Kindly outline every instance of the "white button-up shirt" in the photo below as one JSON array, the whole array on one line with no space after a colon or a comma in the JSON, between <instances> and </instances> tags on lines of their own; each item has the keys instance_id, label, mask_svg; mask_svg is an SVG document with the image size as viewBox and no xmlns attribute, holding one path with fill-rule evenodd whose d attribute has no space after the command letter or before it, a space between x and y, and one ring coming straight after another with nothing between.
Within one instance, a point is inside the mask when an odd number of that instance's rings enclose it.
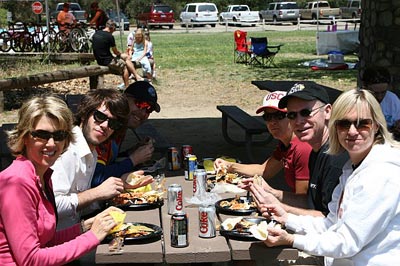
<instances>
[{"instance_id":1,"label":"white button-up shirt","mask_svg":"<svg viewBox=\"0 0 400 266\"><path fill-rule=\"evenodd\" d=\"M97 160L97 153L95 150L91 151L83 135L81 128L77 126L75 126L72 131L76 141L71 143L68 148L57 160L51 168L54 170L52 177L53 187L58 214L58 222L57 229L65 228L74 225L80 221L80 214L77 210L78 204L78 193L90 189L91 185L91 181L94 173Z\"/></svg>"}]
</instances>

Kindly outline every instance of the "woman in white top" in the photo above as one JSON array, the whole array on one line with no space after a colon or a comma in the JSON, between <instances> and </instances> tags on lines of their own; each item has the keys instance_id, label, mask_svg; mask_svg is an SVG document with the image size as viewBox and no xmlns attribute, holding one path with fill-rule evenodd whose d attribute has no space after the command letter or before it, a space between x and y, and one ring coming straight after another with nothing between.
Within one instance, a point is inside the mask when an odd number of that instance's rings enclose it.
<instances>
[{"instance_id":1,"label":"woman in white top","mask_svg":"<svg viewBox=\"0 0 400 266\"><path fill-rule=\"evenodd\" d=\"M152 77L152 71L150 63L147 56L146 57L147 49L147 43L144 36L142 29L137 29L134 36L133 41L132 39L128 37L128 53L131 57L132 62L138 64L140 63L142 67L144 74L147 78L150 81Z\"/></svg>"},{"instance_id":2,"label":"woman in white top","mask_svg":"<svg viewBox=\"0 0 400 266\"><path fill-rule=\"evenodd\" d=\"M400 255L400 148L400 144L393 139L387 128L384 116L375 97L367 90L354 90L345 91L334 103L329 124L330 148L328 152L334 155L345 149L349 154L350 159L343 168L343 172L338 185L335 189L328 207L330 212L327 217L296 216L288 213L278 206L266 205L262 206L263 216L272 217L294 232L293 234L281 229L268 229L269 235L265 243L268 246L289 245L311 254L325 257L325 265L343 265L366 266L370 265L391 266L396 264Z\"/></svg>"}]
</instances>

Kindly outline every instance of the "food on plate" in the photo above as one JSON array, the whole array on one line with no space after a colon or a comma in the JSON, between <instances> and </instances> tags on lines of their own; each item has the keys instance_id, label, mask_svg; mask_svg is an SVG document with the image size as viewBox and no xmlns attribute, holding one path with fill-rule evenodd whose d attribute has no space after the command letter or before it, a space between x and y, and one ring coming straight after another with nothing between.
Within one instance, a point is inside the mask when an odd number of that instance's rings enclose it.
<instances>
[{"instance_id":1,"label":"food on plate","mask_svg":"<svg viewBox=\"0 0 400 266\"><path fill-rule=\"evenodd\" d=\"M241 209L247 210L251 208L255 208L257 207L255 202L242 201L239 196L236 196L236 197L230 200L224 200L219 203L219 206L223 208L227 208L233 210L243 210Z\"/></svg>"},{"instance_id":2,"label":"food on plate","mask_svg":"<svg viewBox=\"0 0 400 266\"><path fill-rule=\"evenodd\" d=\"M217 173L215 180L216 183L222 182L230 184L234 184L236 185L240 183L241 181L241 176L240 176L236 173L228 173L222 174L221 170L220 172L219 170L219 174ZM212 179L210 179L210 182L212 182Z\"/></svg>"},{"instance_id":3,"label":"food on plate","mask_svg":"<svg viewBox=\"0 0 400 266\"><path fill-rule=\"evenodd\" d=\"M115 211L110 211L109 213L112 217L114 220L116 224L109 232L109 234L114 233L120 231L122 227L126 217L126 213L125 212Z\"/></svg>"},{"instance_id":4,"label":"food on plate","mask_svg":"<svg viewBox=\"0 0 400 266\"><path fill-rule=\"evenodd\" d=\"M116 206L127 205L148 204L152 204L160 202L163 200L163 192L160 192L153 190L145 192L128 192L122 193L112 199L111 200L111 204Z\"/></svg>"},{"instance_id":5,"label":"food on plate","mask_svg":"<svg viewBox=\"0 0 400 266\"><path fill-rule=\"evenodd\" d=\"M121 229L115 232L114 233L114 237L115 237L136 238L141 236L145 236L150 234L154 232L154 229L142 224L130 223L125 223L119 228Z\"/></svg>"},{"instance_id":6,"label":"food on plate","mask_svg":"<svg viewBox=\"0 0 400 266\"><path fill-rule=\"evenodd\" d=\"M262 186L263 177L256 174L253 178L253 182L258 185L261 186Z\"/></svg>"},{"instance_id":7,"label":"food on plate","mask_svg":"<svg viewBox=\"0 0 400 266\"><path fill-rule=\"evenodd\" d=\"M233 230L235 228L236 224L237 224L244 218L242 217L237 217L233 218L227 218L221 225L224 230Z\"/></svg>"},{"instance_id":8,"label":"food on plate","mask_svg":"<svg viewBox=\"0 0 400 266\"><path fill-rule=\"evenodd\" d=\"M209 158L204 158L203 161L203 166L207 173L213 174L215 173L214 166L214 160Z\"/></svg>"}]
</instances>

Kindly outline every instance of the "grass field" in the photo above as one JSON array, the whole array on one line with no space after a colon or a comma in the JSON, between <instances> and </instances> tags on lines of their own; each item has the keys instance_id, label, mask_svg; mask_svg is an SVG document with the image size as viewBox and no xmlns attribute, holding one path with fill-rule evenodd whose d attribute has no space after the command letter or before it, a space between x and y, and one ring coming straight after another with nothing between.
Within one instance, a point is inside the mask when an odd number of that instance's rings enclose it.
<instances>
[{"instance_id":1,"label":"grass field","mask_svg":"<svg viewBox=\"0 0 400 266\"><path fill-rule=\"evenodd\" d=\"M151 33L154 46L157 67L166 70L172 70L177 73L183 72L196 74L205 71L215 76L222 75L229 75L232 79L243 80L258 80L262 79L281 80L312 80L327 85L338 84L342 87L352 86L356 80L357 70L337 71L311 71L307 68L298 64L303 62L319 58L326 58L326 55L320 56L315 56L315 31L292 31L288 32L268 31L252 32L248 35L254 37L267 36L270 44L285 44L275 59L276 68L259 68L233 64L233 36L232 32L212 33L179 33L175 34L158 32ZM73 67L77 65L61 65L33 64L25 62L9 62L1 67L5 70L0 73L0 78L24 75ZM358 57L351 55L346 57L346 62L355 62ZM122 46L118 35L116 41L117 45ZM123 38L123 47L126 43L126 34ZM126 48L118 47L122 50Z\"/></svg>"}]
</instances>

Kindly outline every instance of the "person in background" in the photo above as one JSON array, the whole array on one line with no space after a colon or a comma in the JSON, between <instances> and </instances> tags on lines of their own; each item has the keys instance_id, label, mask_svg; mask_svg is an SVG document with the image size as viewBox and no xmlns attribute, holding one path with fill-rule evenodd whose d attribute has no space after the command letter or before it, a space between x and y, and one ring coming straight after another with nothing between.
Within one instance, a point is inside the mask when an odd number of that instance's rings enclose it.
<instances>
[{"instance_id":1,"label":"person in background","mask_svg":"<svg viewBox=\"0 0 400 266\"><path fill-rule=\"evenodd\" d=\"M31 98L23 104L18 113L18 122L14 130L8 131L8 145L11 152L16 158L11 165L0 173L0 265L64 265L93 250L105 238L109 231L116 225L109 213L111 210L123 212L112 206L96 216L81 223L76 223L62 231L56 231L57 214L52 187L53 172L50 168L56 160L67 148L74 139L72 128L73 117L65 102L56 96L45 95Z\"/></svg>"},{"instance_id":2,"label":"person in background","mask_svg":"<svg viewBox=\"0 0 400 266\"><path fill-rule=\"evenodd\" d=\"M152 78L155 79L156 79L156 66L154 56L153 45L151 41L150 33L147 29L145 32L145 39L147 43L147 51L146 56L148 57L152 70Z\"/></svg>"},{"instance_id":3,"label":"person in background","mask_svg":"<svg viewBox=\"0 0 400 266\"><path fill-rule=\"evenodd\" d=\"M114 62L115 58L114 58L113 54L118 58L122 59L124 64L119 69L122 73L117 74L122 74L123 82L119 87L120 89L124 89L129 86L129 76L131 72L137 79L142 79L138 74L135 69L130 59L127 54L121 52L117 49L114 36L112 34L116 28L116 23L112 20L107 20L106 26L104 30L99 30L93 35L92 40L93 53L95 57L98 64L104 66L111 66ZM111 49L113 53L109 50Z\"/></svg>"},{"instance_id":4,"label":"person in background","mask_svg":"<svg viewBox=\"0 0 400 266\"><path fill-rule=\"evenodd\" d=\"M396 94L391 91L392 87L391 81L391 77L389 72L386 68L382 67L369 67L365 69L362 78L362 84L364 88L370 90L374 95L378 102L379 102L386 120L388 128L394 135L396 139L400 139L400 100Z\"/></svg>"},{"instance_id":5,"label":"person in background","mask_svg":"<svg viewBox=\"0 0 400 266\"><path fill-rule=\"evenodd\" d=\"M92 2L90 6L92 14L92 15L90 22L88 23L96 28L96 30L101 30L105 28L106 26L106 22L109 20L107 15L104 10L103 10L99 8L99 4L96 2Z\"/></svg>"},{"instance_id":6,"label":"person in background","mask_svg":"<svg viewBox=\"0 0 400 266\"><path fill-rule=\"evenodd\" d=\"M128 45L127 52L129 56L130 56L132 61L135 65L139 65L139 62L147 79L150 83L152 76L152 70L148 57L146 56L148 49L144 34L142 29L138 29L134 32L134 36L132 32L128 35L127 42L127 47Z\"/></svg>"},{"instance_id":7,"label":"person in background","mask_svg":"<svg viewBox=\"0 0 400 266\"><path fill-rule=\"evenodd\" d=\"M138 169L139 165L151 159L154 151L153 141L149 138L146 138L144 142L136 144L133 149L130 149L128 153L121 154L120 149L126 134L126 130L117 138L107 140L96 147L98 158L95 172L93 177L91 186L95 187L101 184L110 176L120 177L124 174ZM160 107L157 101L157 94L155 89L150 83L143 81L137 81L129 86L124 92L129 104L129 110L130 110L127 127L134 130L146 121L147 121L150 115L153 111L160 112ZM117 162L116 163L117 158L121 156L125 158Z\"/></svg>"},{"instance_id":8,"label":"person in background","mask_svg":"<svg viewBox=\"0 0 400 266\"><path fill-rule=\"evenodd\" d=\"M77 21L75 17L72 13L69 12L70 4L67 2L66 1L63 5L63 10L60 11L57 16L57 22L59 25L59 29L63 31L66 31L70 29L68 28L72 25L76 24Z\"/></svg>"},{"instance_id":9,"label":"person in background","mask_svg":"<svg viewBox=\"0 0 400 266\"><path fill-rule=\"evenodd\" d=\"M337 154L344 150L348 152L350 159L344 166L339 185L335 189L329 207L329 213L327 217L298 216L287 213L278 206L266 205L267 215L280 222L294 233L289 233L285 230L272 228L268 230L268 237L265 242L266 246L289 245L315 255L325 256L325 265L343 265L366 266L372 265L389 266L396 264L400 255L400 232L398 228L400 221L400 143L394 141L386 126L385 118L375 97L366 90L358 90L354 89L342 93L334 103L331 119L329 124L330 142L329 154Z\"/></svg>"},{"instance_id":10,"label":"person in background","mask_svg":"<svg viewBox=\"0 0 400 266\"><path fill-rule=\"evenodd\" d=\"M273 137L279 141L277 146L272 155L262 164L248 164L232 163L219 158L215 160L214 165L215 169L225 169L229 172L233 172L252 177L255 175L263 176L266 181L276 175L280 170L284 169L284 177L287 184L290 188L292 193L303 194L307 194L309 176L308 163L311 150L311 146L307 142L302 142L295 136L286 116L287 111L278 107L279 100L287 94L283 91L277 91L267 94L263 99L263 104L256 111L257 114L263 112L263 118L270 133ZM283 199L286 192L274 189L273 193L279 200Z\"/></svg>"},{"instance_id":11,"label":"person in background","mask_svg":"<svg viewBox=\"0 0 400 266\"><path fill-rule=\"evenodd\" d=\"M329 148L329 136L328 125L331 114L332 107L329 103L329 97L324 88L313 83L301 82L295 84L279 102L279 108L287 108L287 117L290 121L291 128L300 141L309 143L312 149L309 159L309 169L310 177L307 195L291 194L287 195L280 202L277 198L278 195L271 194L274 191L267 187L251 183L250 189L260 209L262 209L264 203L273 203L278 204L284 208L287 212L300 215L325 216L329 213L328 204L331 201L332 193L339 181L339 177L342 173L342 167L348 158L347 151L336 155L327 154L326 152Z\"/></svg>"}]
</instances>

